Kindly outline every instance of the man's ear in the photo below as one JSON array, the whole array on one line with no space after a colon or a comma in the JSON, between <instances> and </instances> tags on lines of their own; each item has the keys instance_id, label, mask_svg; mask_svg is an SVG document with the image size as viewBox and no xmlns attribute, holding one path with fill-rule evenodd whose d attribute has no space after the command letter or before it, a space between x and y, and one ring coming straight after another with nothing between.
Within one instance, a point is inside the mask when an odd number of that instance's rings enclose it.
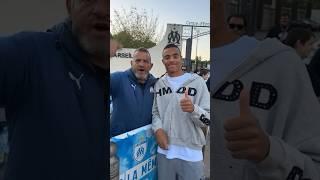
<instances>
[{"instance_id":1,"label":"man's ear","mask_svg":"<svg viewBox=\"0 0 320 180\"><path fill-rule=\"evenodd\" d=\"M66 6L69 17L71 15L72 5L72 0L66 0Z\"/></svg>"},{"instance_id":2,"label":"man's ear","mask_svg":"<svg viewBox=\"0 0 320 180\"><path fill-rule=\"evenodd\" d=\"M153 65L153 63L151 63L150 70L152 69Z\"/></svg>"}]
</instances>

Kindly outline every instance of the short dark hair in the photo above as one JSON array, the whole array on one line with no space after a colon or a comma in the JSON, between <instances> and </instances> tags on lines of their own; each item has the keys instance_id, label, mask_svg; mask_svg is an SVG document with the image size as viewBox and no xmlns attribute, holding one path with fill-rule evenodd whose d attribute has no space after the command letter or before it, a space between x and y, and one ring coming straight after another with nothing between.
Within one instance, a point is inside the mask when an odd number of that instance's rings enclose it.
<instances>
[{"instance_id":1,"label":"short dark hair","mask_svg":"<svg viewBox=\"0 0 320 180\"><path fill-rule=\"evenodd\" d=\"M147 48L139 47L141 48L137 48L134 52L133 54L135 54L137 52L143 52L149 55L150 59L151 62L151 56Z\"/></svg>"},{"instance_id":2,"label":"short dark hair","mask_svg":"<svg viewBox=\"0 0 320 180\"><path fill-rule=\"evenodd\" d=\"M200 71L199 75L202 76L203 76L209 73L208 69L202 68Z\"/></svg>"},{"instance_id":3,"label":"short dark hair","mask_svg":"<svg viewBox=\"0 0 320 180\"><path fill-rule=\"evenodd\" d=\"M287 36L285 40L284 39L284 44L285 44L294 48L297 41L300 40L300 42L304 44L305 43L311 39L313 37L315 37L314 33L308 29L304 28L295 28L289 31Z\"/></svg>"},{"instance_id":4,"label":"short dark hair","mask_svg":"<svg viewBox=\"0 0 320 180\"><path fill-rule=\"evenodd\" d=\"M227 20L228 24L232 17L233 18L241 18L243 20L244 24L243 23L244 27L247 27L247 23L246 18L244 15L238 14L233 14L229 16L228 16Z\"/></svg>"},{"instance_id":5,"label":"short dark hair","mask_svg":"<svg viewBox=\"0 0 320 180\"><path fill-rule=\"evenodd\" d=\"M177 48L179 52L179 53L181 57L181 52L179 47L177 45L170 43L171 44L167 44L164 48L162 52L162 54L164 50L170 48Z\"/></svg>"}]
</instances>

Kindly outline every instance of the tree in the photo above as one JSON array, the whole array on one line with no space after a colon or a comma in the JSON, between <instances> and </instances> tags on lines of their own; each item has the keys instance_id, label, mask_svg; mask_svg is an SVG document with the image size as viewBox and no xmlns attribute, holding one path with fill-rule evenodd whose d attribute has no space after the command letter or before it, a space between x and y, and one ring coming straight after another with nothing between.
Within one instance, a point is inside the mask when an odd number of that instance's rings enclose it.
<instances>
[{"instance_id":1,"label":"tree","mask_svg":"<svg viewBox=\"0 0 320 180\"><path fill-rule=\"evenodd\" d=\"M112 31L114 38L118 40L122 44L124 48L137 48L142 47L149 48L155 46L159 39L157 35L158 17L154 17L152 12L150 16L144 8L141 12L135 7L131 7L128 13L123 7L121 12L117 10L114 10L114 17L111 23Z\"/></svg>"}]
</instances>

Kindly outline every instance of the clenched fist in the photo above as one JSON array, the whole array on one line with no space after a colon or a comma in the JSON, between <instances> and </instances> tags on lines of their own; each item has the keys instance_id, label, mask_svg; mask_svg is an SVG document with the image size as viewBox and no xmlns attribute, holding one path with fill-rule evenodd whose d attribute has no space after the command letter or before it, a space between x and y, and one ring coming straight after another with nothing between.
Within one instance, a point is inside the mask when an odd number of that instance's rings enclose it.
<instances>
[{"instance_id":1,"label":"clenched fist","mask_svg":"<svg viewBox=\"0 0 320 180\"><path fill-rule=\"evenodd\" d=\"M159 146L163 149L167 150L168 148L168 139L167 135L164 130L160 128L161 129L158 129L155 133L156 139Z\"/></svg>"}]
</instances>

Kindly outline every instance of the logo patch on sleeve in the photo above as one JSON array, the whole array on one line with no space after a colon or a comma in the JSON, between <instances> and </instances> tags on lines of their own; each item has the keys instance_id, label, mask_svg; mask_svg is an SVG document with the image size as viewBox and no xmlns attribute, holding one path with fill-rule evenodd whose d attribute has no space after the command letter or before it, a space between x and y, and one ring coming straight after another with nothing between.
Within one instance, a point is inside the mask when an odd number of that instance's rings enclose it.
<instances>
[{"instance_id":1,"label":"logo patch on sleeve","mask_svg":"<svg viewBox=\"0 0 320 180\"><path fill-rule=\"evenodd\" d=\"M200 118L199 118L201 122L208 126L210 125L210 120L207 118L206 118L204 114L201 114Z\"/></svg>"}]
</instances>

